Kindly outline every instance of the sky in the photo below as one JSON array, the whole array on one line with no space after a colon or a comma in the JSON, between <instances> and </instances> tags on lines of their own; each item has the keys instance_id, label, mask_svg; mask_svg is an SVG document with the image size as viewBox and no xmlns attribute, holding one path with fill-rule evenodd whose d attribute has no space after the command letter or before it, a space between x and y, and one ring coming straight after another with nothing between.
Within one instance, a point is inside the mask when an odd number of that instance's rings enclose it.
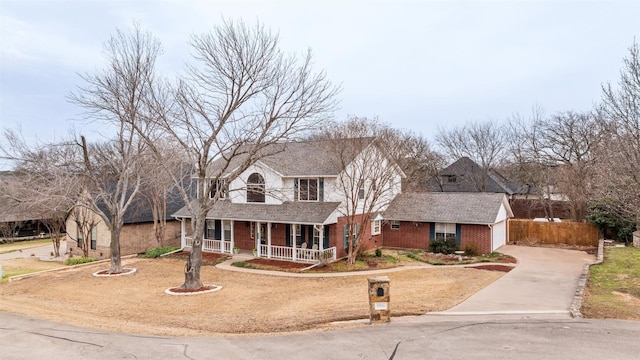
<instances>
[{"instance_id":1,"label":"sky","mask_svg":"<svg viewBox=\"0 0 640 360\"><path fill-rule=\"evenodd\" d=\"M67 100L68 95L84 84L79 74L94 73L104 67L103 44L118 29L128 30L135 21L162 41L164 52L158 63L158 72L168 76L179 74L190 59L189 38L209 31L225 18L253 23L258 21L279 34L281 48L286 52L302 54L310 47L314 55L314 69L325 71L332 82L341 86L339 110L334 114L337 119L344 119L351 115L376 117L396 128L412 130L433 141L439 127L450 128L485 120L506 121L515 114L529 115L535 105L548 114L564 111L589 111L600 98L602 83L617 83L623 59L636 38L640 41L640 1L238 1L206 1L0 0L0 128L20 129L27 142L46 142L60 140L73 128L89 137L105 134L104 128L83 118L81 109Z\"/></svg>"}]
</instances>

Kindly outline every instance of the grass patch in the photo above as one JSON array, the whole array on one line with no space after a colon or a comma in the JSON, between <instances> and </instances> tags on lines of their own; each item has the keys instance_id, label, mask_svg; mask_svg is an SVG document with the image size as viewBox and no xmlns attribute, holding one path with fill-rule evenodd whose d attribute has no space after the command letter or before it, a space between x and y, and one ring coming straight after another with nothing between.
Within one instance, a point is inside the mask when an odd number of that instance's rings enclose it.
<instances>
[{"instance_id":1,"label":"grass patch","mask_svg":"<svg viewBox=\"0 0 640 360\"><path fill-rule=\"evenodd\" d=\"M156 258L167 253L169 253L177 250L181 248L179 247L175 247L167 246L165 247L160 247L152 249L148 251L143 254L138 255L139 257L146 258Z\"/></svg>"},{"instance_id":2,"label":"grass patch","mask_svg":"<svg viewBox=\"0 0 640 360\"><path fill-rule=\"evenodd\" d=\"M93 262L94 262L99 260L95 258L81 257L77 257L73 258L70 258L66 260L65 260L64 264L69 266L76 265Z\"/></svg>"},{"instance_id":3,"label":"grass patch","mask_svg":"<svg viewBox=\"0 0 640 360\"><path fill-rule=\"evenodd\" d=\"M611 318L640 320L640 249L629 247L620 248L605 248L605 259L602 264L590 266L590 276L582 311L585 316L596 318Z\"/></svg>"},{"instance_id":4,"label":"grass patch","mask_svg":"<svg viewBox=\"0 0 640 360\"><path fill-rule=\"evenodd\" d=\"M33 273L41 271L64 267L64 265L60 262L41 261L37 259L28 258L24 259L19 259L3 260L1 263L5 276L0 280L0 284L7 282L9 277Z\"/></svg>"},{"instance_id":5,"label":"grass patch","mask_svg":"<svg viewBox=\"0 0 640 360\"><path fill-rule=\"evenodd\" d=\"M15 242L10 243L0 244L0 254L11 253L20 250L51 244L52 240L49 238L45 239L21 241Z\"/></svg>"}]
</instances>

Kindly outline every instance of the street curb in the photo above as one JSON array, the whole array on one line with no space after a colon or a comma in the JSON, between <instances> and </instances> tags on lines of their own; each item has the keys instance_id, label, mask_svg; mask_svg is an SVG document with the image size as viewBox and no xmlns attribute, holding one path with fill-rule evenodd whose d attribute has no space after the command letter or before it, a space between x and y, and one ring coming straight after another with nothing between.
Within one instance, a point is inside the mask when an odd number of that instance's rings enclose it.
<instances>
[{"instance_id":1,"label":"street curb","mask_svg":"<svg viewBox=\"0 0 640 360\"><path fill-rule=\"evenodd\" d=\"M583 314L581 313L581 309L584 298L584 291L588 282L589 278L589 270L592 265L597 265L602 263L604 259L604 239L599 240L598 249L596 260L594 263L584 265L581 275L578 281L578 288L577 288L570 308L570 312L573 318L584 318Z\"/></svg>"}]
</instances>

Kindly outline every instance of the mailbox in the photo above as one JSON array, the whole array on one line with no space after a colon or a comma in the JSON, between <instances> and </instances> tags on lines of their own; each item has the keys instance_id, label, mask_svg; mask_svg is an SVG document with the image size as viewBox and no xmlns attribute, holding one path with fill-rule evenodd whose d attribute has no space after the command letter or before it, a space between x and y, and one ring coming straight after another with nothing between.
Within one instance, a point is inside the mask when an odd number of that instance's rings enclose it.
<instances>
[{"instance_id":1,"label":"mailbox","mask_svg":"<svg viewBox=\"0 0 640 360\"><path fill-rule=\"evenodd\" d=\"M390 321L390 311L389 304L390 300L389 285L390 282L388 276L382 276L368 279L369 289L370 319L370 323L382 323Z\"/></svg>"}]
</instances>

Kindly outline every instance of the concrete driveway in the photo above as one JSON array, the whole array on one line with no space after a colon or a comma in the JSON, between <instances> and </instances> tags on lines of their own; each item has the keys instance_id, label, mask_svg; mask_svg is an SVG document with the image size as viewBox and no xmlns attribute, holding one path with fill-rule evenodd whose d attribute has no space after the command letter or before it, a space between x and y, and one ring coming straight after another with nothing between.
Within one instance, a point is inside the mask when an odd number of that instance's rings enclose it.
<instances>
[{"instance_id":1,"label":"concrete driveway","mask_svg":"<svg viewBox=\"0 0 640 360\"><path fill-rule=\"evenodd\" d=\"M490 285L475 294L460 304L446 311L430 314L441 315L516 315L520 314L570 316L570 309L584 265L595 262L595 256L582 251L537 247L530 247L507 245L500 248L499 252L518 258L519 263L517 267Z\"/></svg>"}]
</instances>

